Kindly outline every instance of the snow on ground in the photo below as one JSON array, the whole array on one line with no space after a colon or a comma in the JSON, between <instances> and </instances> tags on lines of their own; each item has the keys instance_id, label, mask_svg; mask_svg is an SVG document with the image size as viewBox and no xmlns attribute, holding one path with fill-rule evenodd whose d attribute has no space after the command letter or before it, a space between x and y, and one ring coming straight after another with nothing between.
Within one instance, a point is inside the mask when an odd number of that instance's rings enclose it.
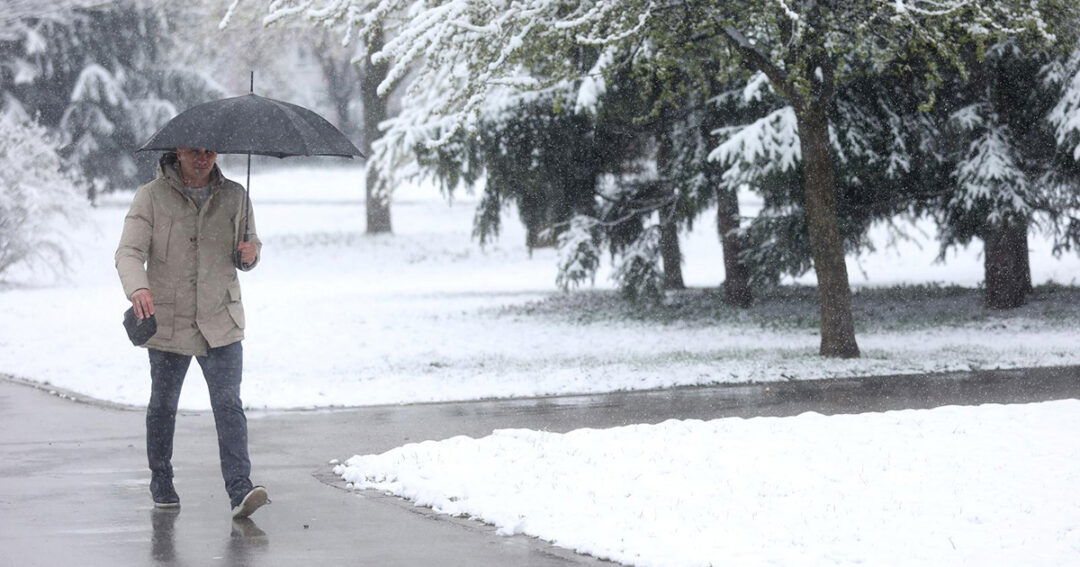
<instances>
[{"instance_id":1,"label":"snow on ground","mask_svg":"<svg viewBox=\"0 0 1080 567\"><path fill-rule=\"evenodd\" d=\"M362 166L315 161L275 169L256 162L251 187L265 255L258 269L241 275L247 318L245 403L256 408L315 407L613 391L688 384L796 379L1080 363L1073 324L1037 325L1020 333L1010 326L971 325L946 329L896 330L860 333L864 357L855 361L818 358L816 329L763 329L756 326L659 325L642 321L602 321L585 324L499 310L556 294L554 250L525 251L523 231L513 212L507 216L500 240L482 249L470 238L475 199L463 194L451 205L430 187L401 187L395 195L393 236L364 236ZM53 284L15 273L0 290L0 371L111 401L140 405L149 397L148 364L144 350L131 348L120 327L121 313L127 307L113 265L113 255L131 193L109 196L72 237L81 252L69 277ZM918 241L851 261L855 285L942 282L973 286L983 277L978 249L963 251L946 265L932 264L937 248L927 237L920 248ZM690 286L713 287L723 278L719 246L710 222L701 221L696 231L684 236L685 278ZM1046 243L1033 238L1032 267L1036 281L1073 282L1080 266L1078 258L1051 259ZM181 401L183 408L204 409L210 405L204 387L185 388ZM242 180L243 168L227 165L226 173ZM606 266L596 286L610 288Z\"/></svg>"},{"instance_id":2,"label":"snow on ground","mask_svg":"<svg viewBox=\"0 0 1080 567\"><path fill-rule=\"evenodd\" d=\"M480 440L463 437L405 445L380 455L356 456L334 470L354 486L390 492L446 514L471 516L497 526L500 533L527 533L566 548L631 565L675 567L717 565L1075 565L1080 557L1080 511L1073 497L1080 476L1080 401L1071 400L1029 405L958 407L828 417L810 412L796 417L678 421L600 430L584 429L562 434L523 430L498 430Z\"/></svg>"}]
</instances>

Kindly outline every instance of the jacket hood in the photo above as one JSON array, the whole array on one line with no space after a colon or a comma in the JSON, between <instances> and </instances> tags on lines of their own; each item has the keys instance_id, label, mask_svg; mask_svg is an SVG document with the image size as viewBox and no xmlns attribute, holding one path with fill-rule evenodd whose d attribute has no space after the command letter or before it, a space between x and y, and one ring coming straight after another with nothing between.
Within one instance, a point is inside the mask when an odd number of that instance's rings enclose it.
<instances>
[{"instance_id":1,"label":"jacket hood","mask_svg":"<svg viewBox=\"0 0 1080 567\"><path fill-rule=\"evenodd\" d=\"M157 177L166 179L172 185L178 189L182 189L184 185L180 172L180 166L178 157L175 152L165 152L158 161L158 166ZM221 184L224 178L216 162L210 174L210 186L215 187Z\"/></svg>"}]
</instances>

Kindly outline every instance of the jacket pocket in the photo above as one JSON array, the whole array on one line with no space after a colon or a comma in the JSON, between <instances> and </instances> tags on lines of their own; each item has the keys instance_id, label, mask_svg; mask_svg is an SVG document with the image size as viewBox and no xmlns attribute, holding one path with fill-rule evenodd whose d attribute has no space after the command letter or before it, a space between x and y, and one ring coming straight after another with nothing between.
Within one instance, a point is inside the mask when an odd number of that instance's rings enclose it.
<instances>
[{"instance_id":1,"label":"jacket pocket","mask_svg":"<svg viewBox=\"0 0 1080 567\"><path fill-rule=\"evenodd\" d=\"M239 302L241 299L241 289L238 281L234 281L229 284L227 288L228 296L228 300L230 303L235 302Z\"/></svg>"},{"instance_id":2,"label":"jacket pocket","mask_svg":"<svg viewBox=\"0 0 1080 567\"><path fill-rule=\"evenodd\" d=\"M175 289L160 288L158 289L151 289L154 299L154 314L157 324L157 331L153 338L156 339L171 339L174 332L176 306L175 305Z\"/></svg>"},{"instance_id":3,"label":"jacket pocket","mask_svg":"<svg viewBox=\"0 0 1080 567\"><path fill-rule=\"evenodd\" d=\"M172 223L171 219L167 219L162 222L154 226L151 245L152 256L160 262L166 262L168 257L168 252Z\"/></svg>"},{"instance_id":4,"label":"jacket pocket","mask_svg":"<svg viewBox=\"0 0 1080 567\"><path fill-rule=\"evenodd\" d=\"M228 311L236 326L242 330L245 328L245 316L243 306L241 300L241 293L239 283L234 281L228 285L228 294L226 306Z\"/></svg>"}]
</instances>

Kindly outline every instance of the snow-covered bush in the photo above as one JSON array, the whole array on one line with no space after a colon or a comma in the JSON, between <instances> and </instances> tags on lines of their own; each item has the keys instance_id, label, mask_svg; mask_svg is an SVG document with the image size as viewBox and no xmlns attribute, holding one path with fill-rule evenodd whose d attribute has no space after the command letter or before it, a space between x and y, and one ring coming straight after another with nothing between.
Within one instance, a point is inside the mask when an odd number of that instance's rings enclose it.
<instances>
[{"instance_id":1,"label":"snow-covered bush","mask_svg":"<svg viewBox=\"0 0 1080 567\"><path fill-rule=\"evenodd\" d=\"M559 253L558 268L556 284L565 291L582 284L587 281L593 282L600 263L600 253L595 232L597 223L596 219L585 215L578 215L573 218L569 224L569 228L560 234L557 239Z\"/></svg>"},{"instance_id":2,"label":"snow-covered bush","mask_svg":"<svg viewBox=\"0 0 1080 567\"><path fill-rule=\"evenodd\" d=\"M660 239L661 233L659 224L645 228L641 236L625 249L611 276L620 284L621 293L629 300L635 302L656 303L663 295L663 271L660 254Z\"/></svg>"},{"instance_id":3,"label":"snow-covered bush","mask_svg":"<svg viewBox=\"0 0 1080 567\"><path fill-rule=\"evenodd\" d=\"M56 143L47 133L44 127L18 112L7 110L0 113L0 155L5 156L4 167L0 167L0 276L15 265L23 264L33 268L47 268L59 273L67 264L71 247L65 229L76 224L86 209L85 201L80 198L75 177L66 171L57 153Z\"/></svg>"}]
</instances>

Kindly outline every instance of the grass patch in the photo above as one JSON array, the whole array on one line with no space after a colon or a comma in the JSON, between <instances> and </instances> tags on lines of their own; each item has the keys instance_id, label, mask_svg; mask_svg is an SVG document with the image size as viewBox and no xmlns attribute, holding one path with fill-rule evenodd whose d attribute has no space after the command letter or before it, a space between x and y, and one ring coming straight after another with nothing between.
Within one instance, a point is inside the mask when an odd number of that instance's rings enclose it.
<instances>
[{"instance_id":1,"label":"grass patch","mask_svg":"<svg viewBox=\"0 0 1080 567\"><path fill-rule=\"evenodd\" d=\"M501 315L537 317L582 324L630 321L660 325L708 326L722 325L779 330L803 330L816 332L819 326L819 308L816 288L804 286L782 286L760 293L751 307L743 309L726 305L718 288L692 289L668 292L661 303L653 305L634 304L625 300L615 291L580 291L553 295L542 300L499 309ZM853 291L853 307L857 332L904 331L938 328L984 326L1016 329L1073 326L1080 325L1080 287L1049 284L1036 287L1025 306L1011 310L990 309L983 304L983 289L954 286L924 285L881 288L860 288Z\"/></svg>"}]
</instances>

